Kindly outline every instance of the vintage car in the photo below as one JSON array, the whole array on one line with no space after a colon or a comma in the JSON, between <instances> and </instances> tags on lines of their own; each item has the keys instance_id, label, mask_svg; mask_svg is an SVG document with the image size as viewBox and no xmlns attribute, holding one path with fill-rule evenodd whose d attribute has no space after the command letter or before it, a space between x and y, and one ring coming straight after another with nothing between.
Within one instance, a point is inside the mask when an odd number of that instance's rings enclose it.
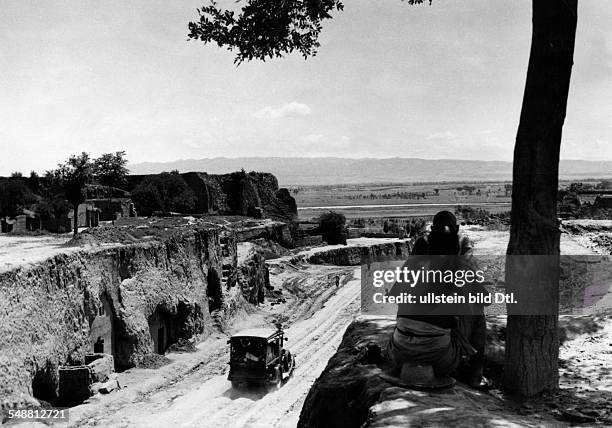
<instances>
[{"instance_id":1,"label":"vintage car","mask_svg":"<svg viewBox=\"0 0 612 428\"><path fill-rule=\"evenodd\" d=\"M295 366L295 360L289 351L283 348L284 341L288 340L281 328L275 329L262 328L245 330L233 335L228 342L231 346L230 355L230 368L228 379L232 382L232 387L236 388L243 383L247 384L270 385L280 388L284 380L291 375Z\"/></svg>"}]
</instances>

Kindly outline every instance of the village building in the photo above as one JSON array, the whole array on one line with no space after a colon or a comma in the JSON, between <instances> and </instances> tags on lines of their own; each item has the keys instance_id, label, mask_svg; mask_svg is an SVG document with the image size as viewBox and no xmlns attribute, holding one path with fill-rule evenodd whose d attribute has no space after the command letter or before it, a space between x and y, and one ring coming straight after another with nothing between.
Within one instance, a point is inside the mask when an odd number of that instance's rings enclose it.
<instances>
[{"instance_id":1,"label":"village building","mask_svg":"<svg viewBox=\"0 0 612 428\"><path fill-rule=\"evenodd\" d=\"M34 211L23 209L21 214L14 217L5 217L0 220L0 231L3 233L23 233L40 229L42 225L40 217Z\"/></svg>"},{"instance_id":2,"label":"village building","mask_svg":"<svg viewBox=\"0 0 612 428\"><path fill-rule=\"evenodd\" d=\"M612 209L612 195L601 195L597 196L594 202L594 206L597 208L610 209Z\"/></svg>"},{"instance_id":3,"label":"village building","mask_svg":"<svg viewBox=\"0 0 612 428\"><path fill-rule=\"evenodd\" d=\"M79 205L77 211L78 220L77 221L77 227L95 227L99 225L100 217L100 209L90 202L86 201ZM71 210L68 215L71 220L71 224L74 224L74 210Z\"/></svg>"}]
</instances>

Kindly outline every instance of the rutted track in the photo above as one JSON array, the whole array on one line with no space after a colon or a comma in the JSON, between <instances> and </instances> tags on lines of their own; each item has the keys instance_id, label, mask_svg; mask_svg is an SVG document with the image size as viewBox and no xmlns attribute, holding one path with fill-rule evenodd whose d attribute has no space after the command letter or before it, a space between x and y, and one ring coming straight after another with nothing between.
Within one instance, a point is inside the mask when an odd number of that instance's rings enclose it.
<instances>
[{"instance_id":1,"label":"rutted track","mask_svg":"<svg viewBox=\"0 0 612 428\"><path fill-rule=\"evenodd\" d=\"M340 268L323 267L317 272L318 266L295 270L295 278L289 271L279 275L287 285L305 291L297 293L297 301L285 307L283 314L290 325L286 330L287 346L296 357L297 365L292 377L286 381L279 390L269 392L264 389L246 389L234 390L226 379L227 360L228 356L226 346L212 351L210 359L193 370L161 387L125 402L99 406L75 424L79 426L214 427L291 427L296 425L303 402L311 386L336 350L345 330L359 309L360 273L358 268L353 270L353 278L337 290L330 286L329 277L334 268L338 273ZM350 272L353 268L342 268L343 272Z\"/></svg>"}]
</instances>

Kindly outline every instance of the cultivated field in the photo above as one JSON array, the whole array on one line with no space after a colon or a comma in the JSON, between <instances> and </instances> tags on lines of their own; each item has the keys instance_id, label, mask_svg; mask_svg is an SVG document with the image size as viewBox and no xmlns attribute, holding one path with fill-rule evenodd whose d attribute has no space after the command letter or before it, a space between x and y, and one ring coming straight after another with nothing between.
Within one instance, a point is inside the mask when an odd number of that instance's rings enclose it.
<instances>
[{"instance_id":1,"label":"cultivated field","mask_svg":"<svg viewBox=\"0 0 612 428\"><path fill-rule=\"evenodd\" d=\"M510 190L506 182L446 182L442 183L388 184L306 186L294 186L289 188L297 203L300 220L308 220L330 210L341 212L348 218L396 217L429 216L443 209L453 210L457 205L467 205L483 208L493 213L510 211Z\"/></svg>"}]
</instances>

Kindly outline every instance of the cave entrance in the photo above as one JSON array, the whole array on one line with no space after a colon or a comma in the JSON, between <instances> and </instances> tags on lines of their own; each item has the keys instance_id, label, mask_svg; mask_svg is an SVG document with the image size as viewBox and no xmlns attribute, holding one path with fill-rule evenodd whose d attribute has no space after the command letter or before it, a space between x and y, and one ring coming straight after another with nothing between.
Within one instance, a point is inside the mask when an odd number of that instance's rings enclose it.
<instances>
[{"instance_id":1,"label":"cave entrance","mask_svg":"<svg viewBox=\"0 0 612 428\"><path fill-rule=\"evenodd\" d=\"M90 326L90 342L91 348L94 353L106 353L114 356L115 350L115 343L114 312L110 300L106 294L105 294L100 297L100 304L96 310L96 314Z\"/></svg>"},{"instance_id":2,"label":"cave entrance","mask_svg":"<svg viewBox=\"0 0 612 428\"><path fill-rule=\"evenodd\" d=\"M162 325L157 332L157 341L156 352L159 354L163 354L165 350L166 333L165 329Z\"/></svg>"},{"instance_id":3,"label":"cave entrance","mask_svg":"<svg viewBox=\"0 0 612 428\"><path fill-rule=\"evenodd\" d=\"M210 313L221 308L222 300L222 296L221 281L219 276L216 270L211 267L208 272L207 282L207 293L209 308Z\"/></svg>"},{"instance_id":4,"label":"cave entrance","mask_svg":"<svg viewBox=\"0 0 612 428\"><path fill-rule=\"evenodd\" d=\"M36 371L32 380L32 396L39 400L45 401L52 404L55 403L58 397L57 392L58 380L56 372L48 362L45 366Z\"/></svg>"},{"instance_id":5,"label":"cave entrance","mask_svg":"<svg viewBox=\"0 0 612 428\"><path fill-rule=\"evenodd\" d=\"M102 338L98 338L98 339L94 345L93 350L94 353L104 353L104 341Z\"/></svg>"},{"instance_id":6,"label":"cave entrance","mask_svg":"<svg viewBox=\"0 0 612 428\"><path fill-rule=\"evenodd\" d=\"M163 355L168 347L174 342L171 327L170 318L164 311L159 308L157 308L153 314L148 318L148 322L150 334L153 344L153 352Z\"/></svg>"}]
</instances>

